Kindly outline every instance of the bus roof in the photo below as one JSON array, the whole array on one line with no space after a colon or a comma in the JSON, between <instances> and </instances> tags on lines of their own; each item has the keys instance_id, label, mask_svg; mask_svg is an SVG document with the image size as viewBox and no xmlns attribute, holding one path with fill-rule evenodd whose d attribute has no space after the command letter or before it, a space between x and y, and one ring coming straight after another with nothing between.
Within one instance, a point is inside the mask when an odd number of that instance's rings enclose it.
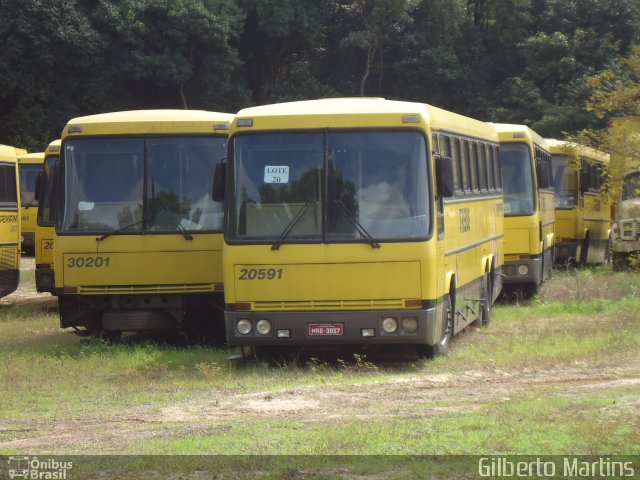
<instances>
[{"instance_id":1,"label":"bus roof","mask_svg":"<svg viewBox=\"0 0 640 480\"><path fill-rule=\"evenodd\" d=\"M35 164L42 163L44 159L44 152L35 152L27 154L19 155L18 154L17 159L19 164Z\"/></svg>"},{"instance_id":2,"label":"bus roof","mask_svg":"<svg viewBox=\"0 0 640 480\"><path fill-rule=\"evenodd\" d=\"M526 125L495 123L492 125L494 125L498 133L499 138L501 142L520 142L525 141L533 143L549 151L549 147L546 140Z\"/></svg>"},{"instance_id":3,"label":"bus roof","mask_svg":"<svg viewBox=\"0 0 640 480\"><path fill-rule=\"evenodd\" d=\"M355 97L357 98L330 98L300 101L245 108L238 112L231 131L283 129L352 128L373 127L387 127L424 128L429 123L434 130L446 130L498 141L495 130L490 124L425 104L376 98ZM247 126L238 126L238 120L244 122Z\"/></svg>"},{"instance_id":4,"label":"bus roof","mask_svg":"<svg viewBox=\"0 0 640 480\"><path fill-rule=\"evenodd\" d=\"M11 162L17 162L17 150L27 152L23 149L16 149L15 147L6 145L0 144L0 161Z\"/></svg>"},{"instance_id":5,"label":"bus roof","mask_svg":"<svg viewBox=\"0 0 640 480\"><path fill-rule=\"evenodd\" d=\"M610 156L605 152L586 146L560 140L545 138L546 141L549 147L550 153L554 155L567 155L563 148L568 147L576 148L580 156L599 161L608 164L610 161Z\"/></svg>"},{"instance_id":6,"label":"bus roof","mask_svg":"<svg viewBox=\"0 0 640 480\"><path fill-rule=\"evenodd\" d=\"M60 152L61 141L62 140L58 139L51 142L50 143L45 150L45 157L51 155L58 155Z\"/></svg>"},{"instance_id":7,"label":"bus roof","mask_svg":"<svg viewBox=\"0 0 640 480\"><path fill-rule=\"evenodd\" d=\"M226 133L230 123L233 119L233 114L197 110L159 109L157 110L141 110L113 112L74 118L67 123L62 135L62 139L72 136L146 134L195 133Z\"/></svg>"}]
</instances>

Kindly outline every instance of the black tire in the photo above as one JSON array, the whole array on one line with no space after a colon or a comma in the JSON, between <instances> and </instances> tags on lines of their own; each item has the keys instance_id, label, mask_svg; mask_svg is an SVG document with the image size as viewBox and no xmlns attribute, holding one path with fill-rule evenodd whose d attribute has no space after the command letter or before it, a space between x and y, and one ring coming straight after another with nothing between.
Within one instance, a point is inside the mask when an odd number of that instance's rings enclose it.
<instances>
[{"instance_id":1,"label":"black tire","mask_svg":"<svg viewBox=\"0 0 640 480\"><path fill-rule=\"evenodd\" d=\"M611 239L608 239L605 247L604 262L603 260L604 265L609 265L613 263L613 259L612 244Z\"/></svg>"},{"instance_id":2,"label":"black tire","mask_svg":"<svg viewBox=\"0 0 640 480\"><path fill-rule=\"evenodd\" d=\"M122 331L116 330L101 330L94 335L94 337L105 342L110 344L117 343L121 340L122 336Z\"/></svg>"},{"instance_id":3,"label":"black tire","mask_svg":"<svg viewBox=\"0 0 640 480\"><path fill-rule=\"evenodd\" d=\"M439 341L434 345L418 345L417 349L419 356L425 356L428 358L432 358L436 356L444 356L449 353L450 345L453 335L453 313L454 309L452 305L450 294L446 294L443 300L442 319L442 329Z\"/></svg>"},{"instance_id":4,"label":"black tire","mask_svg":"<svg viewBox=\"0 0 640 480\"><path fill-rule=\"evenodd\" d=\"M481 320L481 324L485 326L489 324L491 320L491 309L493 294L491 276L487 273L484 278L483 281L481 308L480 316Z\"/></svg>"},{"instance_id":5,"label":"black tire","mask_svg":"<svg viewBox=\"0 0 640 480\"><path fill-rule=\"evenodd\" d=\"M589 237L587 236L582 242L579 262L581 266L585 266L588 265L589 243Z\"/></svg>"},{"instance_id":6,"label":"black tire","mask_svg":"<svg viewBox=\"0 0 640 480\"><path fill-rule=\"evenodd\" d=\"M613 252L613 271L625 271L630 269L630 264L627 253L621 252Z\"/></svg>"}]
</instances>

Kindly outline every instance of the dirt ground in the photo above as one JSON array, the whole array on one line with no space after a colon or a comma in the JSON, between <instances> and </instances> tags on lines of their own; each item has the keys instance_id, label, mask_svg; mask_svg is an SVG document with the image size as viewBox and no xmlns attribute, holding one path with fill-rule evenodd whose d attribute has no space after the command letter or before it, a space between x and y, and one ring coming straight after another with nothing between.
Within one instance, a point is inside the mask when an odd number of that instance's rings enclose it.
<instances>
[{"instance_id":1,"label":"dirt ground","mask_svg":"<svg viewBox=\"0 0 640 480\"><path fill-rule=\"evenodd\" d=\"M6 437L16 435L17 439L0 442L0 448L5 450L38 451L63 451L67 453L108 453L120 451L129 442L194 435L199 431L210 432L234 420L243 421L295 418L296 422L311 424L319 422L339 422L341 418L362 419L403 416L409 418L417 412L423 417L455 412L469 412L480 409L485 403L508 402L512 396L524 395L536 388L553 387L556 395L578 398L588 392L640 384L640 359L636 356L627 361L608 364L596 360L559 365L551 369L527 368L516 371L464 371L453 374L424 374L352 385L330 384L297 387L275 392L263 392L240 395L229 395L219 391L200 392L178 405L159 407L154 405L128 408L126 414L106 414L85 418L80 415L72 419L59 418L54 421L34 420L18 424L6 420L0 422L0 431ZM626 397L623 393L610 408L621 415L640 417L640 399L635 388L630 388ZM23 301L51 301L51 295L35 293L32 288L22 287L2 302ZM33 268L27 258L22 268Z\"/></svg>"},{"instance_id":2,"label":"dirt ground","mask_svg":"<svg viewBox=\"0 0 640 480\"><path fill-rule=\"evenodd\" d=\"M622 364L581 363L545 370L531 369L517 372L497 371L469 371L452 374L422 375L355 385L327 385L298 387L275 392L263 392L227 396L216 390L200 393L179 405L160 408L146 407L129 408L125 415L108 415L50 421L33 420L15 430L21 438L0 443L0 448L7 450L48 451L52 449L73 453L110 453L120 451L125 443L164 438L176 438L214 431L236 421L242 422L295 419L298 423L339 422L341 418L351 420L385 416L410 418L419 411L421 418L457 412L474 412L487 403L509 402L512 396L525 395L535 388L553 387L558 396L578 399L585 394L618 387L640 385L640 360L636 358ZM640 416L640 400L635 389L629 389L628 394L621 394L611 407L613 415ZM0 430L6 434L12 431L11 422L1 422Z\"/></svg>"}]
</instances>

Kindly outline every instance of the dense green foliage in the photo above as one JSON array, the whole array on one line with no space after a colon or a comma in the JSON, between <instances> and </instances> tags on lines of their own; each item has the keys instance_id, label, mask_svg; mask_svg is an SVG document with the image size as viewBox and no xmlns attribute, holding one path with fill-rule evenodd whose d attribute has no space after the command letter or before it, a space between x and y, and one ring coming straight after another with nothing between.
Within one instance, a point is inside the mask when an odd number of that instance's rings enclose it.
<instances>
[{"instance_id":1,"label":"dense green foliage","mask_svg":"<svg viewBox=\"0 0 640 480\"><path fill-rule=\"evenodd\" d=\"M0 0L0 142L40 150L59 135L66 121L75 116L115 110L146 108L191 108L233 112L250 105L305 98L366 95L425 102L491 121L527 123L543 135L561 137L561 132L596 127L594 116L583 108L591 92L586 79L612 67L640 43L640 0L130 0Z\"/></svg>"}]
</instances>

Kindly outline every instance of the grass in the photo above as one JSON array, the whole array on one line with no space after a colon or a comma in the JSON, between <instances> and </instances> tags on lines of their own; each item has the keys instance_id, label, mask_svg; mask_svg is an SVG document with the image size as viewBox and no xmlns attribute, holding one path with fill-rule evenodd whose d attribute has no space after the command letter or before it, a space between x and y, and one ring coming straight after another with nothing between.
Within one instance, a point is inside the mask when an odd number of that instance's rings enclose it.
<instances>
[{"instance_id":1,"label":"grass","mask_svg":"<svg viewBox=\"0 0 640 480\"><path fill-rule=\"evenodd\" d=\"M640 357L640 276L601 269L560 271L533 301L496 305L489 328L471 329L458 337L449 356L429 361L386 363L359 356L349 361L326 362L315 359L305 363L272 365L261 362L238 363L226 361L229 351L204 347L186 347L136 340L114 345L98 341L82 341L70 332L59 330L57 314L42 309L42 304L4 304L0 309L0 388L4 393L0 415L0 454L40 453L191 454L329 455L500 454L640 454L640 384L637 380ZM309 463L301 458L297 470L320 475L328 470L319 459ZM424 471L424 465L402 462L392 472ZM368 472L365 464L350 465L348 472ZM53 430L58 432L51 441L39 440ZM238 462L228 465L228 473L237 468Z\"/></svg>"}]
</instances>

